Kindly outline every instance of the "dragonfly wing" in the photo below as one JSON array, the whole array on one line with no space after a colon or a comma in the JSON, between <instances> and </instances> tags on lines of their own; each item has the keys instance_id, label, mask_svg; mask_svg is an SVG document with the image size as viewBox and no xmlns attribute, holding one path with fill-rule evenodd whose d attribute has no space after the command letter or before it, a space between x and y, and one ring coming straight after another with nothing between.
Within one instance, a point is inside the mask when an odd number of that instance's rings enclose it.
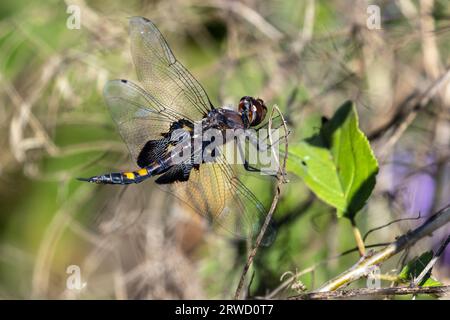
<instances>
[{"instance_id":1,"label":"dragonfly wing","mask_svg":"<svg viewBox=\"0 0 450 320\"><path fill-rule=\"evenodd\" d=\"M192 122L204 118L213 107L205 91L201 85L179 61L175 57L163 36L154 24L148 19L141 17L132 17L129 22L131 45L131 51L138 77L145 89L165 106L173 110L185 119Z\"/></svg>"},{"instance_id":2,"label":"dragonfly wing","mask_svg":"<svg viewBox=\"0 0 450 320\"><path fill-rule=\"evenodd\" d=\"M148 141L161 139L162 134L169 132L171 124L183 119L193 123L204 118L213 107L205 91L192 75L177 61L163 36L152 22L142 17L132 17L130 21L131 50L138 77L143 87L126 80L114 80L107 83L104 90L104 96L113 118L134 160L138 162L138 156Z\"/></svg>"},{"instance_id":3,"label":"dragonfly wing","mask_svg":"<svg viewBox=\"0 0 450 320\"><path fill-rule=\"evenodd\" d=\"M255 240L265 219L267 212L264 206L256 197L238 178L235 171L231 165L227 163L223 156L219 156L214 163L205 163L200 165L198 169L192 169L188 180L184 182L176 182L162 187L173 194L182 201L194 211L206 218L217 231L224 231L238 238ZM274 228L270 226L264 242L268 244L272 242L274 234Z\"/></svg>"},{"instance_id":4,"label":"dragonfly wing","mask_svg":"<svg viewBox=\"0 0 450 320\"><path fill-rule=\"evenodd\" d=\"M104 96L111 115L119 130L120 134L125 142L134 160L137 161L139 154L149 140L158 140L162 138L162 134L169 132L170 127L173 122L177 121L179 115L165 108L160 102L137 85L129 81L123 80L112 80L105 85L104 92Z\"/></svg>"}]
</instances>

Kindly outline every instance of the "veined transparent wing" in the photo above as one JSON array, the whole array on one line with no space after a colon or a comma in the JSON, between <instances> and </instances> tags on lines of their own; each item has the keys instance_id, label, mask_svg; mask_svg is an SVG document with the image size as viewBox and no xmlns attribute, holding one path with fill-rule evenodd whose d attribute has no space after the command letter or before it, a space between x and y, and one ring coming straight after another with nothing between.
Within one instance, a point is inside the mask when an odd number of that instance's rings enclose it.
<instances>
[{"instance_id":1,"label":"veined transparent wing","mask_svg":"<svg viewBox=\"0 0 450 320\"><path fill-rule=\"evenodd\" d=\"M224 231L240 239L250 239L254 241L259 233L263 223L267 214L267 210L264 206L248 188L239 180L235 168L227 162L224 156L220 155L215 160L215 162L201 164L198 169L193 169L190 173L189 180L184 182L177 182L163 186L166 190L173 194L196 212L206 218L217 231ZM272 242L275 234L275 229L270 224L262 244L268 245Z\"/></svg>"},{"instance_id":2,"label":"veined transparent wing","mask_svg":"<svg viewBox=\"0 0 450 320\"><path fill-rule=\"evenodd\" d=\"M145 144L150 140L157 140L161 138L161 134L167 133L172 123L182 119L194 122L202 119L213 107L205 91L195 78L176 59L164 38L155 25L147 19L140 17L132 17L130 21L131 50L137 73L143 87L126 80L114 80L107 83L104 90L104 96L113 119L117 125L120 133L135 161Z\"/></svg>"},{"instance_id":3,"label":"veined transparent wing","mask_svg":"<svg viewBox=\"0 0 450 320\"><path fill-rule=\"evenodd\" d=\"M111 115L117 126L120 134L127 146L135 162L136 162L139 154L146 143L150 140L156 140L161 139L163 133L169 132L170 125L180 117L173 110L168 113L168 109L163 106L156 98L137 85L127 80L112 80L105 85L104 92L104 96Z\"/></svg>"},{"instance_id":4,"label":"veined transparent wing","mask_svg":"<svg viewBox=\"0 0 450 320\"><path fill-rule=\"evenodd\" d=\"M132 55L138 77L145 90L152 95L164 106L168 109L167 114L171 109L178 115L193 122L203 118L213 107L206 93L201 85L179 61L175 57L163 36L154 24L148 19L141 17L132 17L129 23L130 32L131 50Z\"/></svg>"}]
</instances>

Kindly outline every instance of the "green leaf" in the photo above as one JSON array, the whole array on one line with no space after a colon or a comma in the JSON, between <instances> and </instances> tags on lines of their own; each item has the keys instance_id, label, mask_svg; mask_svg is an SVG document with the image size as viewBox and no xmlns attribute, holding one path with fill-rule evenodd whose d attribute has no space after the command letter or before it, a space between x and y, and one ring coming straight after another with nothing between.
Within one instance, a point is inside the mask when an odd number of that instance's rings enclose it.
<instances>
[{"instance_id":1,"label":"green leaf","mask_svg":"<svg viewBox=\"0 0 450 320\"><path fill-rule=\"evenodd\" d=\"M423 283L419 284L424 287L428 287L443 286L443 283L442 283L438 281L432 277L430 275Z\"/></svg>"},{"instance_id":2,"label":"green leaf","mask_svg":"<svg viewBox=\"0 0 450 320\"><path fill-rule=\"evenodd\" d=\"M427 251L420 256L415 258L408 263L402 270L398 276L398 279L402 282L408 282L412 281L417 277L418 277L434 256L433 251ZM436 280L431 277L431 268L430 270L421 281L418 286L440 286L443 284Z\"/></svg>"},{"instance_id":3,"label":"green leaf","mask_svg":"<svg viewBox=\"0 0 450 320\"><path fill-rule=\"evenodd\" d=\"M289 147L290 152L287 165L287 169L302 178L308 187L323 201L336 208L339 218L343 216L352 219L355 215L365 204L375 185L378 165L365 134L358 128L358 118L354 104L348 101L337 110L332 119L324 123L319 133L302 141L298 144Z\"/></svg>"}]
</instances>

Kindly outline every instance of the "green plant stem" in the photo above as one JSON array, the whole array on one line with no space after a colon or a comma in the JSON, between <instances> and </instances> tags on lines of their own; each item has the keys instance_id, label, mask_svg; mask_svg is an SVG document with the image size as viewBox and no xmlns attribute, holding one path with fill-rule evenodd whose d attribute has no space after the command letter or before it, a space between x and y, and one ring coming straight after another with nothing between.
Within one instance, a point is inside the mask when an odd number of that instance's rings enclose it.
<instances>
[{"instance_id":1,"label":"green plant stem","mask_svg":"<svg viewBox=\"0 0 450 320\"><path fill-rule=\"evenodd\" d=\"M361 233L354 220L354 219L351 220L352 230L353 232L360 256L364 256L365 254L365 247L363 239L361 235Z\"/></svg>"}]
</instances>

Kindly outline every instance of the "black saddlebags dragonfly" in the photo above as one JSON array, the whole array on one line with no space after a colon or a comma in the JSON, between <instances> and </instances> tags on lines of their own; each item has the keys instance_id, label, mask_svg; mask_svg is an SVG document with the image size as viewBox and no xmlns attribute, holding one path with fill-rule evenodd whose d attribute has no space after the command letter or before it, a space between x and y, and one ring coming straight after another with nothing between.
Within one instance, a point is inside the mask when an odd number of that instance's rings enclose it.
<instances>
[{"instance_id":1,"label":"black saddlebags dragonfly","mask_svg":"<svg viewBox=\"0 0 450 320\"><path fill-rule=\"evenodd\" d=\"M132 58L142 87L127 80L112 80L107 83L104 90L104 96L110 112L133 158L141 169L137 171L109 173L79 180L100 184L113 184L124 185L142 182L150 177L157 176L156 183L167 187L169 191L212 223L242 238L254 238L258 233L267 211L254 195L238 178L234 169L223 156L217 155L212 163L203 161L197 163L190 157L184 162L174 161L174 151L182 144L173 139L172 134L177 130L183 130L193 139L195 124L200 124L203 129L215 129L220 131L253 128L261 124L268 110L262 100L247 96L241 98L237 111L224 108L215 108L201 85L175 57L161 33L151 21L142 17L132 17L129 22ZM245 162L244 167L250 171L258 170ZM208 146L204 143L200 147L201 151ZM273 230L269 231L268 239L273 235Z\"/></svg>"}]
</instances>

